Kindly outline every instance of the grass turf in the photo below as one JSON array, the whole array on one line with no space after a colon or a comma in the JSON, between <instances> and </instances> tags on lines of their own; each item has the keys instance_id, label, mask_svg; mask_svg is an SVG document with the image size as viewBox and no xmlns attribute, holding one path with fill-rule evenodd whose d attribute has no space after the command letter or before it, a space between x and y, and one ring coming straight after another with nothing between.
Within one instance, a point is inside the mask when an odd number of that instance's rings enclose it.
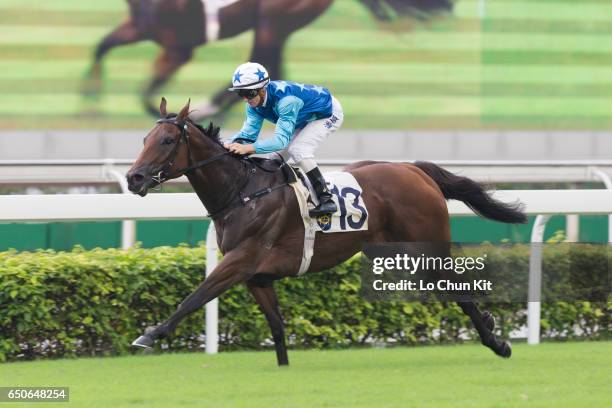
<instances>
[{"instance_id":1,"label":"grass turf","mask_svg":"<svg viewBox=\"0 0 612 408\"><path fill-rule=\"evenodd\" d=\"M514 345L514 356L508 360L500 359L480 345L438 346L411 348L347 350L341 351L290 351L291 367L276 367L274 352L234 352L210 356L200 353L80 359L1 364L0 371L3 385L28 386L70 386L70 407L216 407L409 407L413 406L456 407L561 407L610 406L612 402L609 387L612 377L612 342L546 343L534 347L523 344ZM17 407L24 404L16 403L11 405Z\"/></svg>"}]
</instances>

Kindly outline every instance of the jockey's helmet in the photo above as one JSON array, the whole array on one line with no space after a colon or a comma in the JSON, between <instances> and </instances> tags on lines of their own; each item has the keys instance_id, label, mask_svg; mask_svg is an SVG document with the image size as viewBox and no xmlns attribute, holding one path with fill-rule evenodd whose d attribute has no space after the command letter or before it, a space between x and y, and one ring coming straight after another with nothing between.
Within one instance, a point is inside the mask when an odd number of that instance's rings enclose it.
<instances>
[{"instance_id":1,"label":"jockey's helmet","mask_svg":"<svg viewBox=\"0 0 612 408\"><path fill-rule=\"evenodd\" d=\"M238 91L244 89L259 89L264 87L270 82L268 71L260 64L252 62L247 62L237 67L233 74L232 81L233 86L227 90L234 91Z\"/></svg>"}]
</instances>

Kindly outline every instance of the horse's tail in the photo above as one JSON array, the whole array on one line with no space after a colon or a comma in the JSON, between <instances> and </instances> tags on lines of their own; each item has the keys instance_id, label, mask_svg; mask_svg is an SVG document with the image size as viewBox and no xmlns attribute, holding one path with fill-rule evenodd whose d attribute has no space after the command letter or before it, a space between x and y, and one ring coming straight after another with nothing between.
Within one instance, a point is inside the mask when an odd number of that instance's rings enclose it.
<instances>
[{"instance_id":1,"label":"horse's tail","mask_svg":"<svg viewBox=\"0 0 612 408\"><path fill-rule=\"evenodd\" d=\"M466 177L459 176L452 173L431 162L417 162L413 164L423 171L437 183L443 194L446 199L453 199L462 201L477 214L489 219L506 223L523 223L527 222L527 217L523 210L523 206L520 202L510 203L504 203L493 198L491 196L482 185Z\"/></svg>"},{"instance_id":2,"label":"horse's tail","mask_svg":"<svg viewBox=\"0 0 612 408\"><path fill-rule=\"evenodd\" d=\"M378 19L384 21L394 20L397 16L410 16L418 19L425 20L429 18L433 15L452 12L454 3L454 0L360 0L374 15Z\"/></svg>"}]
</instances>

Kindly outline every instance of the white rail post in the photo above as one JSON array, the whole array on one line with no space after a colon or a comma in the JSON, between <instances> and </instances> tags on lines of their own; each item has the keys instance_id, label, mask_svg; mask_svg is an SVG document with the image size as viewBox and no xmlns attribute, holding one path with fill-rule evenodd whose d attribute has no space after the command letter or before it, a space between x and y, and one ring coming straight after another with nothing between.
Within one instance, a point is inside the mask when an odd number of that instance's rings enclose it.
<instances>
[{"instance_id":1,"label":"white rail post","mask_svg":"<svg viewBox=\"0 0 612 408\"><path fill-rule=\"evenodd\" d=\"M206 344L205 346L207 354L218 354L218 299L216 298L206 304ZM216 232L213 221L211 220L208 228L206 240L206 277L208 277L217 266L217 247Z\"/></svg>"},{"instance_id":2,"label":"white rail post","mask_svg":"<svg viewBox=\"0 0 612 408\"><path fill-rule=\"evenodd\" d=\"M580 223L580 219L578 214L567 214L566 217L566 238L567 242L579 242Z\"/></svg>"},{"instance_id":3,"label":"white rail post","mask_svg":"<svg viewBox=\"0 0 612 408\"><path fill-rule=\"evenodd\" d=\"M122 249L129 249L134 245L136 238L136 224L134 220L122 220L122 230L121 237ZM126 177L113 168L113 161L107 158L103 168L103 172L106 176L116 180L119 183L122 193L127 194L131 194L128 188Z\"/></svg>"},{"instance_id":4,"label":"white rail post","mask_svg":"<svg viewBox=\"0 0 612 408\"><path fill-rule=\"evenodd\" d=\"M580 222L579 214L567 214L565 218L566 218L566 227L565 231L566 235L566 242L579 242ZM570 183L569 189L576 189L576 183Z\"/></svg>"},{"instance_id":5,"label":"white rail post","mask_svg":"<svg viewBox=\"0 0 612 408\"><path fill-rule=\"evenodd\" d=\"M607 189L612 189L612 180L610 175L599 169L595 168L590 168L591 173L595 178L600 180L603 182ZM612 244L612 214L608 214L608 242Z\"/></svg>"},{"instance_id":6,"label":"white rail post","mask_svg":"<svg viewBox=\"0 0 612 408\"><path fill-rule=\"evenodd\" d=\"M530 254L529 271L528 304L528 319L527 323L528 329L528 344L533 345L539 344L540 340L541 301L542 262L543 252L543 240L546 224L550 217L549 215L537 215L532 229Z\"/></svg>"}]
</instances>

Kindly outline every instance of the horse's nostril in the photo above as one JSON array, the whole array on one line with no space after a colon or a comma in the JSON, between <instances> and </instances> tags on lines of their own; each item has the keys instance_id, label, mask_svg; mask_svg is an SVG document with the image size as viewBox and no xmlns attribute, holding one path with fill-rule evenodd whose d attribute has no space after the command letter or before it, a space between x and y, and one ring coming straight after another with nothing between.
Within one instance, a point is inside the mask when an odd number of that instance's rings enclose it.
<instances>
[{"instance_id":1,"label":"horse's nostril","mask_svg":"<svg viewBox=\"0 0 612 408\"><path fill-rule=\"evenodd\" d=\"M130 178L133 184L134 183L139 183L143 181L144 180L144 176L141 174L138 173L131 175Z\"/></svg>"}]
</instances>

